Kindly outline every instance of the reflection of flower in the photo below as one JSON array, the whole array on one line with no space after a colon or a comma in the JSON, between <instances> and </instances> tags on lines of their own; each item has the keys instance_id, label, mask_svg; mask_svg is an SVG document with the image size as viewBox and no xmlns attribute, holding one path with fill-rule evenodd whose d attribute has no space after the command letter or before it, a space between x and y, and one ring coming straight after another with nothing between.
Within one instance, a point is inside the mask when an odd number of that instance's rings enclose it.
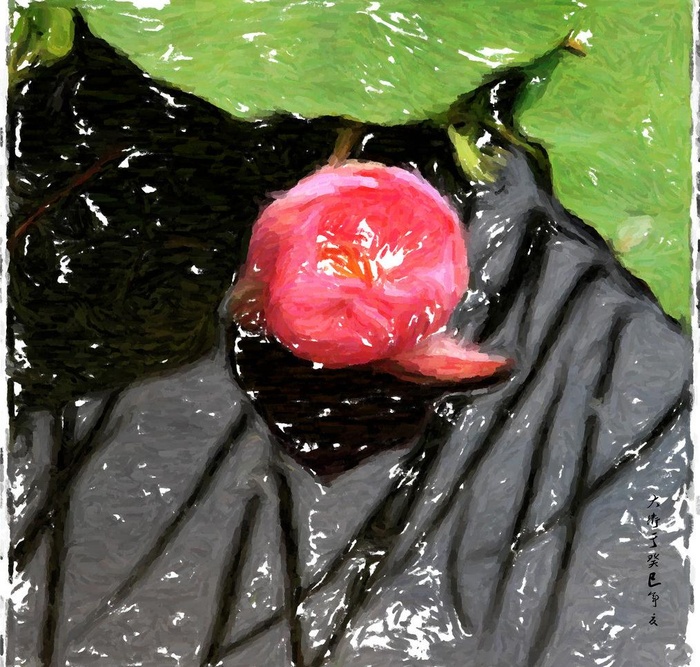
<instances>
[{"instance_id":1,"label":"reflection of flower","mask_svg":"<svg viewBox=\"0 0 700 667\"><path fill-rule=\"evenodd\" d=\"M457 215L436 190L417 174L376 163L349 161L337 166L327 166L301 181L266 208L254 226L247 260L233 294L233 316L245 325L262 327L300 358L334 368L371 363L392 374L415 381L453 381L490 376L506 363L501 357L491 357L458 342L444 333L448 319L468 285L466 241Z\"/></svg>"}]
</instances>

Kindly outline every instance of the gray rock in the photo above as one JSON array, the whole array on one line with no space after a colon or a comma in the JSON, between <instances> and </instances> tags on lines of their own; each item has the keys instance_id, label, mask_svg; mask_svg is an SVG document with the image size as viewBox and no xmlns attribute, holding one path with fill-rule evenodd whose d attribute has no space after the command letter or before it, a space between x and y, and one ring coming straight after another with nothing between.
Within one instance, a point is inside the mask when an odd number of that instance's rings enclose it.
<instances>
[{"instance_id":1,"label":"gray rock","mask_svg":"<svg viewBox=\"0 0 700 667\"><path fill-rule=\"evenodd\" d=\"M523 155L514 152L499 182L479 193L469 224L472 286L454 320L465 338L504 352L517 361L512 376L502 384L452 397L451 418L435 416L427 437L410 448L383 452L329 481L320 480L280 451L229 372L223 346L190 367L134 384L112 401L101 399L101 418L87 410L75 421L81 437L97 429L89 454L65 484L57 574L45 575L51 562L48 531L22 562L33 592L11 609L10 665L37 665L46 660L46 639L37 638L37 618L55 626L53 665L282 667L287 666L572 667L686 664L688 650L684 635L690 601L688 569L681 550L690 530L687 494L691 446L688 433L689 343L643 287L622 269L599 238L537 186ZM25 475L32 495L46 494L46 455L52 449L46 415L34 415L28 445L9 452L14 476ZM34 502L14 525L14 541L19 544L37 516Z\"/></svg>"}]
</instances>

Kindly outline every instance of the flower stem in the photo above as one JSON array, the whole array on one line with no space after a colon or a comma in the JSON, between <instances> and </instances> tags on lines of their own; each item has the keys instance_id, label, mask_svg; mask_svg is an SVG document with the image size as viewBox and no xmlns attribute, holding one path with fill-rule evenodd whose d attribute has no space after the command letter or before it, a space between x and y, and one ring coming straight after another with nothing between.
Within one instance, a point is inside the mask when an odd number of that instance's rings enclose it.
<instances>
[{"instance_id":1,"label":"flower stem","mask_svg":"<svg viewBox=\"0 0 700 667\"><path fill-rule=\"evenodd\" d=\"M352 125L343 127L338 131L338 135L333 152L329 158L328 165L335 167L341 165L348 157L359 139L362 135L364 130L363 125L358 123L353 123Z\"/></svg>"},{"instance_id":2,"label":"flower stem","mask_svg":"<svg viewBox=\"0 0 700 667\"><path fill-rule=\"evenodd\" d=\"M9 238L7 242L8 249L12 252L19 241L32 226L51 208L64 199L77 188L84 184L101 171L107 164L112 162L121 156L126 149L123 147L119 147L108 152L98 160L85 171L80 173L73 177L66 187L50 196L31 214L17 227Z\"/></svg>"}]
</instances>

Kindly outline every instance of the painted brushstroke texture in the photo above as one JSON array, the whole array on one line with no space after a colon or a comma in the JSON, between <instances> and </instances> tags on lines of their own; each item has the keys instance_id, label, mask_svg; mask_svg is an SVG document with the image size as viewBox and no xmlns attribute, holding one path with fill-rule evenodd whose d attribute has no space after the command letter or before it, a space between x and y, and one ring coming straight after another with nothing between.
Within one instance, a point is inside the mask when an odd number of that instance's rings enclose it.
<instances>
[{"instance_id":1,"label":"painted brushstroke texture","mask_svg":"<svg viewBox=\"0 0 700 667\"><path fill-rule=\"evenodd\" d=\"M685 665L688 653L683 636L690 594L684 562L672 544L688 535L688 517L683 507L688 475L688 342L643 289L615 262L599 237L557 206L550 193L537 188L524 156L514 153L503 182L486 189L468 223L473 290L455 316L460 328L516 352L522 363L509 384L463 392L450 420L436 417L425 438L412 445L388 449L327 482L284 454L231 376L223 347L192 364L88 402L73 425L39 411L24 421L24 447L17 446L10 465L20 474L32 460L43 461L54 431L92 443L59 491L57 506L44 504L13 528L15 545L42 525L33 544L17 549L23 564L17 580L19 602L12 610L10 655L35 657L47 619L56 627L55 662L76 665L112 664L257 666L303 666L480 667L491 665L560 667L587 663ZM660 496L659 547L663 548L665 601L658 628L648 628L644 526L651 492ZM378 131L364 157L395 156L386 146L406 129ZM50 553L59 547L62 584L51 593L43 579ZM56 471L37 470L36 489L46 488ZM49 541L51 517L62 522L64 534ZM47 599L57 603L47 615Z\"/></svg>"},{"instance_id":2,"label":"painted brushstroke texture","mask_svg":"<svg viewBox=\"0 0 700 667\"><path fill-rule=\"evenodd\" d=\"M490 376L505 366L506 359L481 354L474 345L466 347L445 334L446 323L468 286L466 237L456 212L440 194L418 174L377 163L349 161L337 166L326 166L300 182L269 205L255 224L242 276L230 299L236 319L262 327L298 357L332 369L372 363L400 377L458 381Z\"/></svg>"},{"instance_id":3,"label":"painted brushstroke texture","mask_svg":"<svg viewBox=\"0 0 700 667\"><path fill-rule=\"evenodd\" d=\"M545 143L553 165L556 190L563 204L597 229L612 244L627 267L648 282L672 317L688 318L690 302L689 206L692 200L691 155L690 56L692 52L692 2L671 0L660 7L656 0L589 2L562 0L525 4L517 0L426 3L420 0L373 0L252 2L248 0L194 4L186 0L141 7L109 0L76 0L95 33L109 41L151 75L211 101L236 117L255 118L280 110L309 117L338 114L366 122L393 123L415 122L443 113L453 100L508 67L527 65L571 32L584 42L589 57L571 59L551 74L532 72L530 92L517 114L529 135ZM644 215L654 222L647 231L637 235ZM635 246L630 246L629 226L634 227Z\"/></svg>"},{"instance_id":4,"label":"painted brushstroke texture","mask_svg":"<svg viewBox=\"0 0 700 667\"><path fill-rule=\"evenodd\" d=\"M329 160L339 120L278 117L257 124L232 120L201 101L145 77L106 45L79 30L76 51L13 98L14 230L52 193L62 194L13 249L10 292L17 357L14 434L7 460L18 511L11 518L15 591L7 651L16 664L267 667L443 667L605 665L686 665L685 622L690 604L687 565L678 549L689 533L689 343L646 288L622 268L598 235L559 205L546 178L521 149L506 144L504 170L493 184L474 185L458 171L446 133L429 123L392 127L368 126L349 158L416 170L447 199L468 231L469 287L449 321L463 339L519 360L506 382L466 386L441 397L422 384L359 369L317 369L317 373L341 373L329 398L344 406L361 436L376 447L338 471L288 454L235 367L272 343L249 337L242 352L227 347L222 333L237 335L230 321L216 322L215 309L244 257L243 241L271 192L288 190ZM319 426L336 405L317 402L326 386L311 379L313 367L278 345L293 362L259 367L269 395L300 417L306 409ZM646 509L651 494L659 496L659 536L664 592L657 626L648 626ZM373 400L372 386L398 418L378 425L374 404L342 403L349 390ZM127 150L123 161L99 162L116 146ZM409 425L396 442L384 436L397 422Z\"/></svg>"}]
</instances>

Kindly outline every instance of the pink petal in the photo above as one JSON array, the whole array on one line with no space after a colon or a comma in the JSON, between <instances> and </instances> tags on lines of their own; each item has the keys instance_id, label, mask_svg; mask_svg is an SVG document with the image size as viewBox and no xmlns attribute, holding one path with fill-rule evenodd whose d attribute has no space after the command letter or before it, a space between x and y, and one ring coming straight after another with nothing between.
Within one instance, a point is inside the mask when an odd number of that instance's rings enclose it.
<instances>
[{"instance_id":1,"label":"pink petal","mask_svg":"<svg viewBox=\"0 0 700 667\"><path fill-rule=\"evenodd\" d=\"M436 380L458 381L465 378L464 348L445 354L460 359L461 371L438 368L435 353L426 348L420 357L415 350L404 359L403 352L415 349L416 342L443 328L466 288L469 275L467 263L466 237L455 209L419 174L370 162L348 161L340 166L326 166L297 183L289 192L281 194L264 210L254 226L246 262L232 299L232 313L239 323L264 329L297 356L333 368L356 365L385 363L396 369L391 372ZM489 375L472 364L471 374Z\"/></svg>"},{"instance_id":2,"label":"pink petal","mask_svg":"<svg viewBox=\"0 0 700 667\"><path fill-rule=\"evenodd\" d=\"M418 383L457 383L488 378L511 366L511 361L506 358L481 352L475 346L462 344L451 336L441 333L431 336L414 348L396 355L387 360L375 365L376 368L389 373L401 379Z\"/></svg>"},{"instance_id":3,"label":"pink petal","mask_svg":"<svg viewBox=\"0 0 700 667\"><path fill-rule=\"evenodd\" d=\"M323 285L313 286L312 282L299 281L279 292L280 299L273 297L266 312L268 329L281 343L299 357L332 368L370 363L389 356L396 327L389 313L383 312L381 307L367 299L362 286L340 290L331 283L322 289Z\"/></svg>"}]
</instances>

